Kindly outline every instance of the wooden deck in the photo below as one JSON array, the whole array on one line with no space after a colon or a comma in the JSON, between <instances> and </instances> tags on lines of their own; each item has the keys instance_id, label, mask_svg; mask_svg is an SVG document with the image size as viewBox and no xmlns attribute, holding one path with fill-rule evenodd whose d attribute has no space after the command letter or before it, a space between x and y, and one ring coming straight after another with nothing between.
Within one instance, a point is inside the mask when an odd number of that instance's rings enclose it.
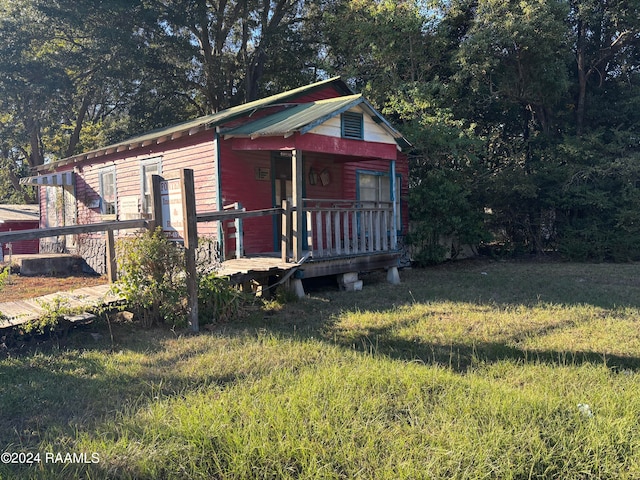
<instances>
[{"instance_id":1,"label":"wooden deck","mask_svg":"<svg viewBox=\"0 0 640 480\"><path fill-rule=\"evenodd\" d=\"M228 277L230 282L235 285L241 285L245 287L251 282L256 283L265 287L269 284L270 279L276 277L281 280L288 278L299 268L299 264L283 262L278 254L265 254L258 256L237 258L224 261L221 265L217 272L218 275Z\"/></svg>"},{"instance_id":2,"label":"wooden deck","mask_svg":"<svg viewBox=\"0 0 640 480\"><path fill-rule=\"evenodd\" d=\"M59 292L27 300L0 303L0 312L3 316L0 320L0 329L13 327L38 319L46 310L43 306L51 305L59 301L65 306L74 308L89 309L102 305L115 303L121 300L109 292L111 286L107 284L91 287L87 287L65 292ZM67 318L71 321L84 319L87 316L79 316L76 318Z\"/></svg>"}]
</instances>

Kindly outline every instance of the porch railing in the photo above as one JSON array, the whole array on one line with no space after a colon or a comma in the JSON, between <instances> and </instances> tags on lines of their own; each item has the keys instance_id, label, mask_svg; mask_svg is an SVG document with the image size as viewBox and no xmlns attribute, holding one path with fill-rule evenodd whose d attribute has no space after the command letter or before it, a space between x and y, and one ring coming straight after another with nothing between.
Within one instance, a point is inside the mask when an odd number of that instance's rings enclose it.
<instances>
[{"instance_id":1,"label":"porch railing","mask_svg":"<svg viewBox=\"0 0 640 480\"><path fill-rule=\"evenodd\" d=\"M307 242L307 247L313 258L323 258L376 253L392 251L397 250L397 233L393 216L393 204L389 202L358 202L341 200L319 199L304 199L304 205L303 209Z\"/></svg>"}]
</instances>

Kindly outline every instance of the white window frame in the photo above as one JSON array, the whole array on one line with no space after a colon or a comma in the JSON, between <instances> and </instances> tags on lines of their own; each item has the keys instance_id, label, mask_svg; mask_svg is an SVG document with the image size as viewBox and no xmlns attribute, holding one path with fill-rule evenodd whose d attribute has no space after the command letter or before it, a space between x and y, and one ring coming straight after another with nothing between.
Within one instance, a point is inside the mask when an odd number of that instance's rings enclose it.
<instances>
[{"instance_id":1,"label":"white window frame","mask_svg":"<svg viewBox=\"0 0 640 480\"><path fill-rule=\"evenodd\" d=\"M154 157L140 161L140 210L143 216L148 217L152 214L152 202L151 193L152 189L150 176L148 170L150 166L157 166L156 173L158 175L162 175L162 157Z\"/></svg>"},{"instance_id":2,"label":"white window frame","mask_svg":"<svg viewBox=\"0 0 640 480\"><path fill-rule=\"evenodd\" d=\"M357 189L356 193L358 202L362 203L389 202L391 194L391 186L388 180L390 175L389 172L362 170L357 170L356 175L357 183L356 187ZM366 176L374 178L377 184L375 192L376 200L366 200L362 199L361 190L361 180ZM394 202L396 206L396 229L399 233L402 229L402 221L400 195L402 180L401 174L396 174L396 178L395 197ZM384 183L388 184L388 190L385 196L383 191L385 186ZM387 179L387 181L383 183L383 179Z\"/></svg>"},{"instance_id":3,"label":"white window frame","mask_svg":"<svg viewBox=\"0 0 640 480\"><path fill-rule=\"evenodd\" d=\"M116 218L118 209L117 202L117 187L116 166L111 166L100 169L98 173L99 179L100 208L101 213L103 216ZM113 202L107 202L105 199L105 192L106 184L105 179L108 175L112 175L113 181L112 190L113 188ZM113 211L109 211L108 205L113 205Z\"/></svg>"}]
</instances>

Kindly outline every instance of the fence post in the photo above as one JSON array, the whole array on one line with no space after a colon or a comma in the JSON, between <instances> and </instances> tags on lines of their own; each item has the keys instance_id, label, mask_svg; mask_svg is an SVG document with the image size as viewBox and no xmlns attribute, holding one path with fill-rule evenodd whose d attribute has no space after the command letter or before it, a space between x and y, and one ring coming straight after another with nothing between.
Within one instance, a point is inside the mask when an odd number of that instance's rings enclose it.
<instances>
[{"instance_id":1,"label":"fence post","mask_svg":"<svg viewBox=\"0 0 640 480\"><path fill-rule=\"evenodd\" d=\"M107 270L107 274L109 283L113 283L117 281L117 271L115 251L115 245L114 234L113 230L106 230L106 240Z\"/></svg>"},{"instance_id":2,"label":"fence post","mask_svg":"<svg viewBox=\"0 0 640 480\"><path fill-rule=\"evenodd\" d=\"M282 200L282 208L283 210L281 218L281 258L284 264L288 259L288 250L289 244L288 237L289 227L289 223L291 216L289 204L287 200Z\"/></svg>"},{"instance_id":3,"label":"fence post","mask_svg":"<svg viewBox=\"0 0 640 480\"><path fill-rule=\"evenodd\" d=\"M192 332L199 332L198 311L198 291L196 267L196 251L198 242L197 231L197 224L195 200L194 173L192 169L182 169L180 177L183 195L182 200L183 217L184 225L184 240L186 263L186 276L189 311L189 322Z\"/></svg>"}]
</instances>

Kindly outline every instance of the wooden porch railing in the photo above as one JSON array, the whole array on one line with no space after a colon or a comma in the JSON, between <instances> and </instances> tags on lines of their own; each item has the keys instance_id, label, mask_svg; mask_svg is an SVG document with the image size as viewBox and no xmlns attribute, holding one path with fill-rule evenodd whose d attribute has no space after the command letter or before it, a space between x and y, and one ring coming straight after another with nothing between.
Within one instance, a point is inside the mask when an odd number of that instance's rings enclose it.
<instances>
[{"instance_id":1,"label":"wooden porch railing","mask_svg":"<svg viewBox=\"0 0 640 480\"><path fill-rule=\"evenodd\" d=\"M397 249L397 234L393 216L393 204L389 202L357 202L341 200L313 199L305 199L304 214L308 249L314 258L324 258L376 253L393 251Z\"/></svg>"}]
</instances>

